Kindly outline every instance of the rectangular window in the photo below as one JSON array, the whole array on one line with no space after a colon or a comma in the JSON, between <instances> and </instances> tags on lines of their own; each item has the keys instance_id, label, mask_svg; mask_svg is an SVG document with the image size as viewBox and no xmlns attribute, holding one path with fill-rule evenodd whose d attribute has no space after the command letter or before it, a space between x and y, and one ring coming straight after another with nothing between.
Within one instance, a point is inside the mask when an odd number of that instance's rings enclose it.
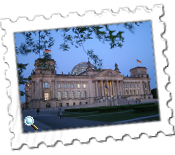
<instances>
[{"instance_id":1,"label":"rectangular window","mask_svg":"<svg viewBox=\"0 0 175 155\"><path fill-rule=\"evenodd\" d=\"M58 84L58 88L61 88L61 84Z\"/></svg>"},{"instance_id":2,"label":"rectangular window","mask_svg":"<svg viewBox=\"0 0 175 155\"><path fill-rule=\"evenodd\" d=\"M127 88L127 84L125 84L126 89Z\"/></svg>"},{"instance_id":3,"label":"rectangular window","mask_svg":"<svg viewBox=\"0 0 175 155\"><path fill-rule=\"evenodd\" d=\"M67 88L67 84L65 84L65 88Z\"/></svg>"},{"instance_id":4,"label":"rectangular window","mask_svg":"<svg viewBox=\"0 0 175 155\"><path fill-rule=\"evenodd\" d=\"M129 87L131 87L131 84L129 84Z\"/></svg>"},{"instance_id":5,"label":"rectangular window","mask_svg":"<svg viewBox=\"0 0 175 155\"><path fill-rule=\"evenodd\" d=\"M79 90L77 95L78 99L80 99L80 92Z\"/></svg>"},{"instance_id":6,"label":"rectangular window","mask_svg":"<svg viewBox=\"0 0 175 155\"><path fill-rule=\"evenodd\" d=\"M137 87L139 87L139 84L137 84Z\"/></svg>"},{"instance_id":7,"label":"rectangular window","mask_svg":"<svg viewBox=\"0 0 175 155\"><path fill-rule=\"evenodd\" d=\"M71 98L74 99L74 92L72 90L71 94Z\"/></svg>"},{"instance_id":8,"label":"rectangular window","mask_svg":"<svg viewBox=\"0 0 175 155\"><path fill-rule=\"evenodd\" d=\"M45 100L49 100L49 93L44 93Z\"/></svg>"},{"instance_id":9,"label":"rectangular window","mask_svg":"<svg viewBox=\"0 0 175 155\"><path fill-rule=\"evenodd\" d=\"M86 98L86 91L84 91L83 94L83 98Z\"/></svg>"},{"instance_id":10,"label":"rectangular window","mask_svg":"<svg viewBox=\"0 0 175 155\"><path fill-rule=\"evenodd\" d=\"M71 84L71 88L74 88L74 84Z\"/></svg>"},{"instance_id":11,"label":"rectangular window","mask_svg":"<svg viewBox=\"0 0 175 155\"><path fill-rule=\"evenodd\" d=\"M65 92L65 99L69 98L68 97L68 92Z\"/></svg>"},{"instance_id":12,"label":"rectangular window","mask_svg":"<svg viewBox=\"0 0 175 155\"><path fill-rule=\"evenodd\" d=\"M58 92L58 100L61 100L61 92Z\"/></svg>"},{"instance_id":13,"label":"rectangular window","mask_svg":"<svg viewBox=\"0 0 175 155\"><path fill-rule=\"evenodd\" d=\"M67 103L67 106L69 106L69 103Z\"/></svg>"},{"instance_id":14,"label":"rectangular window","mask_svg":"<svg viewBox=\"0 0 175 155\"><path fill-rule=\"evenodd\" d=\"M135 87L135 84L133 84L133 87Z\"/></svg>"},{"instance_id":15,"label":"rectangular window","mask_svg":"<svg viewBox=\"0 0 175 155\"><path fill-rule=\"evenodd\" d=\"M86 88L86 84L83 84L83 88Z\"/></svg>"},{"instance_id":16,"label":"rectangular window","mask_svg":"<svg viewBox=\"0 0 175 155\"><path fill-rule=\"evenodd\" d=\"M77 84L77 87L80 88L80 84Z\"/></svg>"}]
</instances>

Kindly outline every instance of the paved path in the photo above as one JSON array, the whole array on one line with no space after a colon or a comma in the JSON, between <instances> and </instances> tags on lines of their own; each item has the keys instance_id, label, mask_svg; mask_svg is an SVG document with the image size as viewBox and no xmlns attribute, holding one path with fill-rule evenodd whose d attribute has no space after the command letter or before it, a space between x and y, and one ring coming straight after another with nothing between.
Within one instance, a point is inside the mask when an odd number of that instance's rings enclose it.
<instances>
[{"instance_id":1,"label":"paved path","mask_svg":"<svg viewBox=\"0 0 175 155\"><path fill-rule=\"evenodd\" d=\"M33 132L44 131L60 129L76 128L83 127L91 127L96 126L109 125L112 123L110 122L102 122L96 121L84 120L75 118L65 117L61 119L60 120L57 114L51 114L44 112L40 112L40 113L38 116L35 111L23 111L23 123L26 116L32 116L34 119L34 125L39 129L37 130L33 129L33 127L29 126L25 126L27 125L23 124L24 132Z\"/></svg>"},{"instance_id":2,"label":"paved path","mask_svg":"<svg viewBox=\"0 0 175 155\"><path fill-rule=\"evenodd\" d=\"M61 119L60 120L57 114L53 114L53 112L40 112L38 116L35 111L29 111L27 110L22 112L23 114L23 121L24 123L24 118L27 116L32 116L34 119L34 125L39 129L37 130L33 129L33 127L29 126L27 126L23 123L23 125L24 133L31 132L36 132L52 130L56 130L72 128L87 127L99 126L117 124L128 123L135 122L141 122L150 117L157 117L160 115L156 115L145 117L144 117L133 119L123 121L113 122L103 122L87 120L78 119L78 118L65 117Z\"/></svg>"}]
</instances>

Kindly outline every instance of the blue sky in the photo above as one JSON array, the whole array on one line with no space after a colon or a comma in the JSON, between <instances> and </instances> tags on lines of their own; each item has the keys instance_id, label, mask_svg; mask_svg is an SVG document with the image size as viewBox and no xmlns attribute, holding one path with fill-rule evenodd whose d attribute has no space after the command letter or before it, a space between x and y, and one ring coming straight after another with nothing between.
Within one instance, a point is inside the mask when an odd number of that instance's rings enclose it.
<instances>
[{"instance_id":1,"label":"blue sky","mask_svg":"<svg viewBox=\"0 0 175 155\"><path fill-rule=\"evenodd\" d=\"M122 75L126 76L130 76L129 69L139 66L146 67L151 80L150 84L152 89L157 87L156 80L156 76L154 58L154 51L152 39L152 34L151 21L145 21L139 26L135 26L134 33L132 33L123 26L123 24L115 25L110 26L111 30L124 31L123 37L125 38L122 48L117 47L113 49L110 49L110 45L107 43L103 43L98 40L94 34L93 39L85 42L84 45L85 50L93 49L94 53L98 55L100 59L103 59L103 69L113 69L116 62L120 71ZM88 57L84 51L82 47L76 48L71 45L69 51L63 51L59 48L61 43L63 43L63 39L59 30L57 33L55 30L52 30L52 35L55 40L54 44L51 49L51 57L55 60L57 64L57 69L56 67L57 74L62 74L60 73L68 74L73 68L77 63L83 62L88 62ZM30 53L27 56L23 55L18 55L17 60L21 63L29 63L26 70L24 70L23 74L25 78L31 75L32 69L34 69L34 63L37 58L39 58L39 54ZM19 47L21 43L25 41L23 35L16 33L15 36L15 42L17 47ZM21 102L25 102L25 96L21 97ZM20 90L24 90L24 85L20 86ZM137 64L137 59L141 61L142 63ZM92 62L92 60L89 61Z\"/></svg>"}]
</instances>

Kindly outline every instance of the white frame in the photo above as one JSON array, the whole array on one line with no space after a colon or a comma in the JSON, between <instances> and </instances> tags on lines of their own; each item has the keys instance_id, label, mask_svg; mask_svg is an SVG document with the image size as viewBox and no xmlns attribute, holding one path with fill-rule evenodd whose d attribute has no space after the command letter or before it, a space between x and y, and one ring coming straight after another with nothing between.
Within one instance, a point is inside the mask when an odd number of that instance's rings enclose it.
<instances>
[{"instance_id":1,"label":"white frame","mask_svg":"<svg viewBox=\"0 0 175 155\"><path fill-rule=\"evenodd\" d=\"M54 15L49 19L45 19L42 17L35 17L33 21L30 21L25 18L19 18L16 22L12 22L7 19L2 20L2 28L7 32L3 38L3 43L7 48L7 52L5 56L5 60L9 65L10 68L7 72L6 77L10 80L11 84L8 93L11 99L11 103L9 107L9 113L14 117L10 124L10 129L15 135L12 141L12 148L15 149L21 147L22 144L26 144L30 147L37 147L39 143L43 142L47 145L53 145L59 140L64 144L71 143L73 139L77 139L81 142L87 142L91 137L95 137L98 141L107 139L105 137L111 136L115 139L121 139L124 135L128 134L132 138L139 137L141 133L145 133L149 136L154 136L160 131L164 132L164 134L173 134L173 126L169 124L168 120L171 116L171 109L167 107L167 101L170 99L168 90L166 91L165 87L168 82L167 75L163 72L163 68L167 65L166 60L162 53L163 49L165 49L165 41L161 37L161 35L164 31L164 26L159 18L163 13L161 5L156 5L153 9L149 10L145 7L138 7L134 13L125 8L120 9L120 11L116 13L111 13L108 9L101 14L96 14L93 12L87 12L82 18L75 13L69 14L69 17L64 18L59 15ZM94 25L98 25L116 23L120 23L138 21L145 21L150 19L152 22L152 28L154 48L155 62L156 68L157 82L159 97L160 113L161 121L133 124L116 125L108 126L88 127L73 129L69 129L43 132L39 132L24 134L22 128L21 116L20 109L20 102L18 82L14 38L13 33L16 32L50 29L71 27L75 26Z\"/></svg>"}]
</instances>

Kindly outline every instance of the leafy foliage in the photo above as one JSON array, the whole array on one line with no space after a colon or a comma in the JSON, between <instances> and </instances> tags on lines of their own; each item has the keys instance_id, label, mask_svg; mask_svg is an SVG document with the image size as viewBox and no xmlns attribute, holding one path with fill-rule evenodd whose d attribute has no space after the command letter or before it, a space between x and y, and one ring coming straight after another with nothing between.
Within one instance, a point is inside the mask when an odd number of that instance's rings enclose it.
<instances>
[{"instance_id":1,"label":"leafy foliage","mask_svg":"<svg viewBox=\"0 0 175 155\"><path fill-rule=\"evenodd\" d=\"M86 51L83 45L87 40L89 40L93 39L93 34L95 34L98 40L103 43L109 43L110 49L112 49L116 47L120 47L120 49L123 45L124 39L123 35L124 31L120 31L112 30L110 29L110 25L102 25L100 26L81 27L74 28L70 28L62 29L61 30L63 33L62 38L63 36L63 42L60 46L60 50L61 49L64 51L69 51L71 45L76 47L77 48L82 47L85 53L93 60L93 65L97 68L95 69L100 69L102 66L102 59L99 58L98 55L95 55L93 49L87 50ZM140 26L137 24L142 22L136 22L134 23L125 23L124 26L127 29L131 32L133 33L134 31L134 25ZM55 30L58 31L58 30L59 29Z\"/></svg>"},{"instance_id":2,"label":"leafy foliage","mask_svg":"<svg viewBox=\"0 0 175 155\"><path fill-rule=\"evenodd\" d=\"M25 41L25 42L21 44L19 48L16 47L16 54L19 55L19 54L26 55L30 53L40 54L40 50L46 50L44 49L52 47L54 45L54 41L52 36L51 38L51 32L49 30L45 30L43 31L38 31L26 32L22 32L23 37L24 35ZM25 85L27 80L31 80L31 76L30 79L24 78L22 74L28 64L26 64L18 63L18 71L19 85ZM51 55L47 53L45 54L44 52L43 56L44 56L43 60L46 61L49 59L51 59ZM20 91L20 95L22 96L27 95L24 91Z\"/></svg>"},{"instance_id":3,"label":"leafy foliage","mask_svg":"<svg viewBox=\"0 0 175 155\"><path fill-rule=\"evenodd\" d=\"M154 99L158 99L158 95L157 88L155 88L151 90L151 94L152 94Z\"/></svg>"}]
</instances>

